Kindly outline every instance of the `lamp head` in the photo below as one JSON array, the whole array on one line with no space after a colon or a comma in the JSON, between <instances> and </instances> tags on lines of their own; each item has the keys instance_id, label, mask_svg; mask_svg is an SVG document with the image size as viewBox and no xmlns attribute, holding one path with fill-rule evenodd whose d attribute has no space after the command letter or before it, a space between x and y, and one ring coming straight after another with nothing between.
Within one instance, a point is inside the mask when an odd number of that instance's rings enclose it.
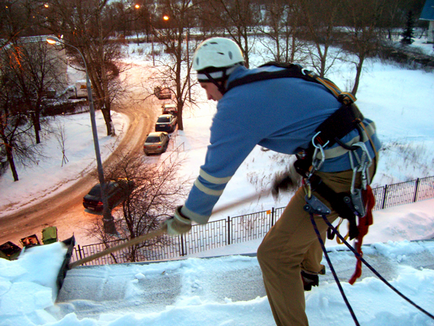
<instances>
[{"instance_id":1,"label":"lamp head","mask_svg":"<svg viewBox=\"0 0 434 326\"><path fill-rule=\"evenodd\" d=\"M46 39L47 43L54 45L59 43L63 43L63 41L62 41L58 38L54 36L48 36Z\"/></svg>"}]
</instances>

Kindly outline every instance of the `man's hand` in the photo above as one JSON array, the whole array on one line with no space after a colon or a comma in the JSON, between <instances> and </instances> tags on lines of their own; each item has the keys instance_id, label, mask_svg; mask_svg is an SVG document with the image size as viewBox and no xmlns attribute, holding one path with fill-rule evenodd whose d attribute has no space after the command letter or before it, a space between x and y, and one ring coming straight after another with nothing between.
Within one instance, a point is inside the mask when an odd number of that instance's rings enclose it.
<instances>
[{"instance_id":1,"label":"man's hand","mask_svg":"<svg viewBox=\"0 0 434 326\"><path fill-rule=\"evenodd\" d=\"M174 216L165 221L163 227L167 227L167 233L170 235L178 235L186 233L190 231L191 227L191 220L187 217L181 214L181 208L183 206L179 206L175 211Z\"/></svg>"}]
</instances>

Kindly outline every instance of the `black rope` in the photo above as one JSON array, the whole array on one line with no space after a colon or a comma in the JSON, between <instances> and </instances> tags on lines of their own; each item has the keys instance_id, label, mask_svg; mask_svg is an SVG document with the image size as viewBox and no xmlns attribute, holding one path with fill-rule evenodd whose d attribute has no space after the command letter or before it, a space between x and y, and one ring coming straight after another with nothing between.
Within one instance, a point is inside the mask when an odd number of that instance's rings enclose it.
<instances>
[{"instance_id":1,"label":"black rope","mask_svg":"<svg viewBox=\"0 0 434 326\"><path fill-rule=\"evenodd\" d=\"M345 245L354 253L356 257L366 265L376 276L400 296L411 304L425 314L431 318L434 319L434 315L433 315L422 308L404 295L392 285L383 277L364 259L363 258L342 236L336 228L327 220L326 216L322 215L322 217L328 226L333 229L334 232ZM311 213L311 215L311 221L313 218ZM322 238L321 241L319 242L322 242Z\"/></svg>"},{"instance_id":2,"label":"black rope","mask_svg":"<svg viewBox=\"0 0 434 326\"><path fill-rule=\"evenodd\" d=\"M331 261L326 250L325 246L318 229L312 213L310 213L310 216L311 222L313 226L318 239L320 243L326 259L331 270L334 278L341 294L343 298L355 323L355 325L360 326L360 325L354 312L344 292L333 266ZM322 215L323 218L326 219L325 215Z\"/></svg>"}]
</instances>

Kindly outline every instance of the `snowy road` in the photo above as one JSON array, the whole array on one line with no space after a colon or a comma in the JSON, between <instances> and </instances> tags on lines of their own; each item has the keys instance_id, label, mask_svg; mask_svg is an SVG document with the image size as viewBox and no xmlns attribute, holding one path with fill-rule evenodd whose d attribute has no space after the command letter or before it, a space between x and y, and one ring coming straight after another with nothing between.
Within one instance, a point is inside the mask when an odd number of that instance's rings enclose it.
<instances>
[{"instance_id":1,"label":"snowy road","mask_svg":"<svg viewBox=\"0 0 434 326\"><path fill-rule=\"evenodd\" d=\"M82 175L71 180L58 180L55 186L49 188L47 193L32 193L32 204L25 202L20 198L16 198L16 204L1 208L0 219L0 244L10 240L18 245L21 238L33 234L39 236L43 228L54 225L59 229L59 239L65 239L71 236L70 230L73 229L80 244L94 243L99 241L88 237L86 227L93 224L93 220L99 216L84 211L82 204L82 198L97 181L96 173L91 172L96 169L96 165L92 162L91 166L83 167ZM146 74L150 74L150 71L139 65L131 65L131 67L123 73L128 92L123 95L122 102L115 106L114 110L127 116L129 120L129 125L120 142L110 155L104 162L105 167L122 157L121 153L132 152L142 152L142 146L147 133L152 130L154 121L161 104L154 96L146 98L143 87L140 81L147 78ZM104 137L100 130L99 137ZM102 121L100 126L106 128Z\"/></svg>"}]
</instances>

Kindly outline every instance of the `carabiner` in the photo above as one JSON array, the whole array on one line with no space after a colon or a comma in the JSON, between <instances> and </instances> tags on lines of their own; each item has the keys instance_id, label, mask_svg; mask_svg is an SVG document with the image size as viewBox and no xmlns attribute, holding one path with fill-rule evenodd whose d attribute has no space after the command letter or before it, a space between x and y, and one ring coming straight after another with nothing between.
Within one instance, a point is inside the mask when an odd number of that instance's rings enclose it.
<instances>
[{"instance_id":1,"label":"carabiner","mask_svg":"<svg viewBox=\"0 0 434 326\"><path fill-rule=\"evenodd\" d=\"M362 189L366 189L366 188L370 183L370 179L369 175L368 170L372 163L372 159L370 156L365 143L361 142L356 143L351 145L353 147L357 147L361 149L362 153L361 157L357 154L356 150L348 151L351 168L353 170L353 174L351 188L351 194L355 194L355 181L356 175L359 171L361 174ZM353 155L357 162L357 165L355 164L353 159Z\"/></svg>"},{"instance_id":2,"label":"carabiner","mask_svg":"<svg viewBox=\"0 0 434 326\"><path fill-rule=\"evenodd\" d=\"M315 138L322 132L320 131L314 135L311 142L315 149L312 158L312 170L310 171L309 178L316 171L320 169L323 164L325 160L324 146L328 146L326 145L330 142L328 140L324 145L316 144L315 142ZM321 153L321 157L319 160L317 157L319 151Z\"/></svg>"}]
</instances>

